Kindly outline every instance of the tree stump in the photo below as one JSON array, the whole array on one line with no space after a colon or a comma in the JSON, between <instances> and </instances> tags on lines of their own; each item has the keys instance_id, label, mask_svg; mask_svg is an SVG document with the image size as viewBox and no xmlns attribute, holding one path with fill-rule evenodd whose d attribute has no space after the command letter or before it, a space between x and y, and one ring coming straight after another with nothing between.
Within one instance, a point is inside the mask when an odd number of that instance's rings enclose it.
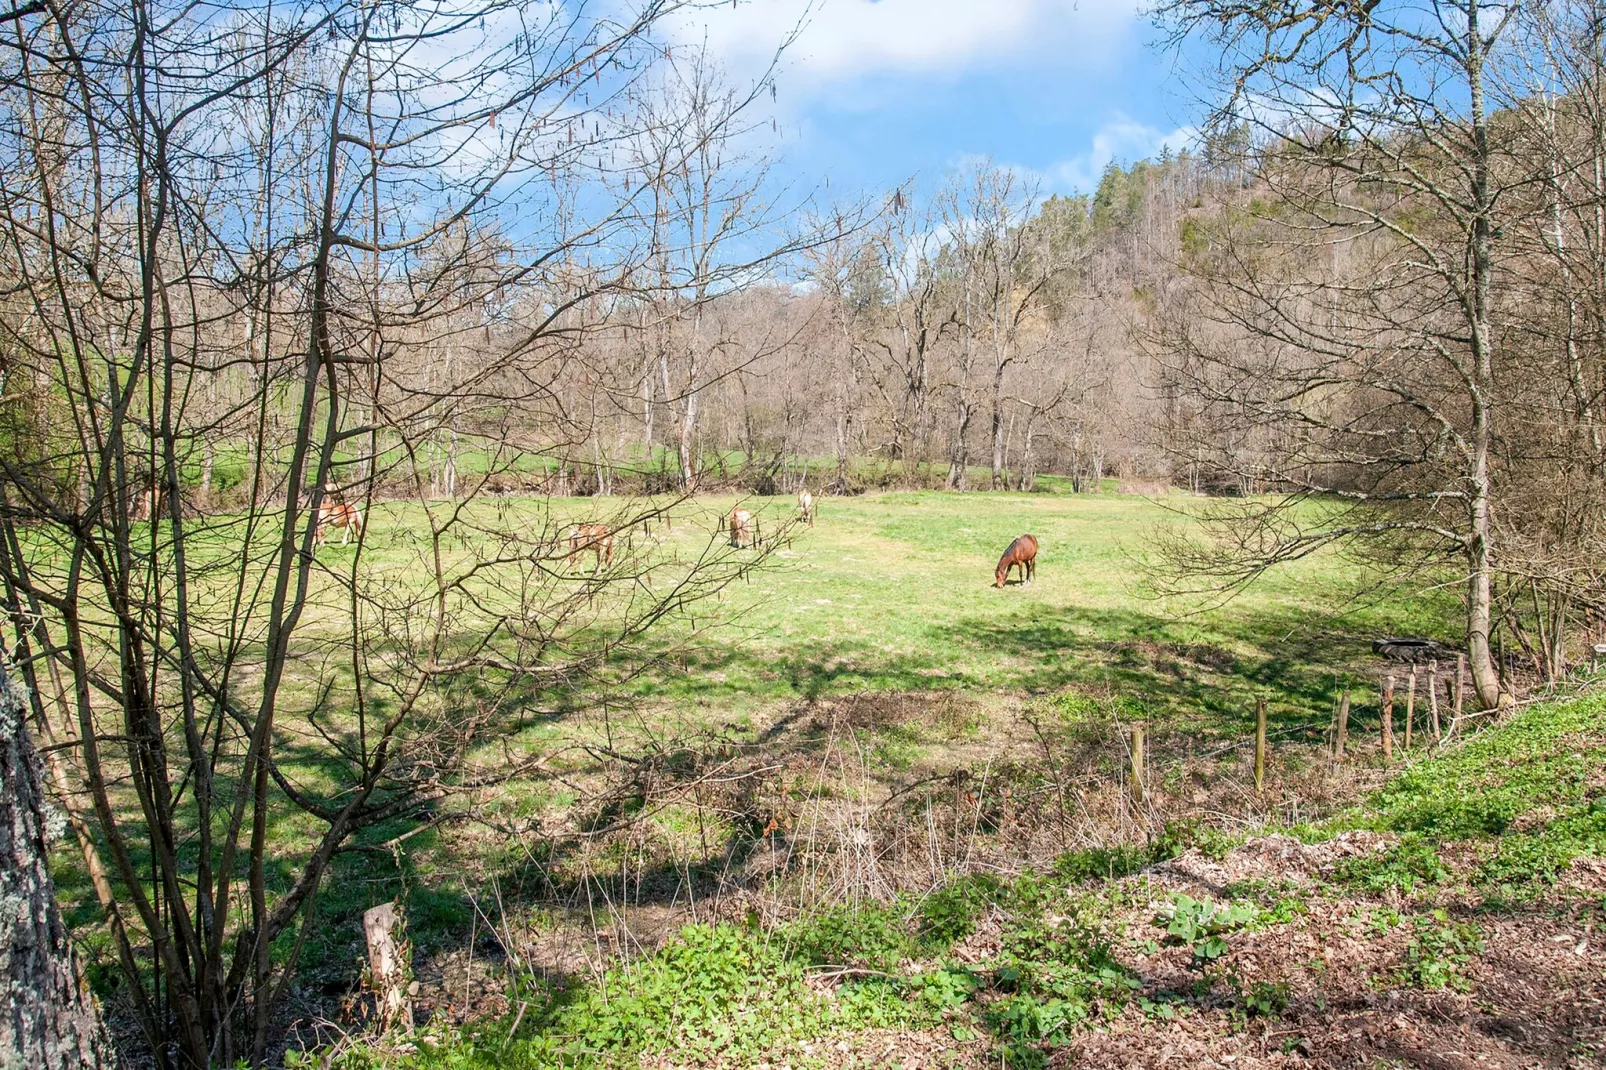
<instances>
[{"instance_id":1,"label":"tree stump","mask_svg":"<svg viewBox=\"0 0 1606 1070\"><path fill-rule=\"evenodd\" d=\"M367 910L362 917L368 956L369 983L375 995L382 1031L387 1031L399 1025L406 1030L412 1028L413 1021L409 995L410 973L406 943L398 935L403 926L403 916L393 903L386 903Z\"/></svg>"}]
</instances>

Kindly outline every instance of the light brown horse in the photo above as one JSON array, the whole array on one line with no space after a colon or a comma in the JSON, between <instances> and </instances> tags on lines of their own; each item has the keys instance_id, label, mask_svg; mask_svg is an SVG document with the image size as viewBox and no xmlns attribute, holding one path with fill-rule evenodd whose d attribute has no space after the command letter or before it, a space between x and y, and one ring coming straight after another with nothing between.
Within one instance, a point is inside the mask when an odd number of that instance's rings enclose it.
<instances>
[{"instance_id":1,"label":"light brown horse","mask_svg":"<svg viewBox=\"0 0 1606 1070\"><path fill-rule=\"evenodd\" d=\"M814 525L815 517L815 506L813 497L807 489L801 489L797 497L799 510L803 518L811 529Z\"/></svg>"},{"instance_id":2,"label":"light brown horse","mask_svg":"<svg viewBox=\"0 0 1606 1070\"><path fill-rule=\"evenodd\" d=\"M1030 584L1035 575L1035 559L1038 552L1038 542L1032 534L1023 534L1012 541L1000 559L995 570L995 587L1001 588L1005 586L1010 570L1016 566L1020 568L1022 586Z\"/></svg>"},{"instance_id":3,"label":"light brown horse","mask_svg":"<svg viewBox=\"0 0 1606 1070\"><path fill-rule=\"evenodd\" d=\"M753 538L752 522L753 518L752 513L744 508L737 508L729 515L728 522L731 545L738 548L752 544Z\"/></svg>"},{"instance_id":4,"label":"light brown horse","mask_svg":"<svg viewBox=\"0 0 1606 1070\"><path fill-rule=\"evenodd\" d=\"M329 531L333 527L343 528L342 546L347 545L354 532L360 538L363 531L364 521L362 512L355 507L338 500L331 501L327 500L319 506L316 541L320 546L327 540Z\"/></svg>"},{"instance_id":5,"label":"light brown horse","mask_svg":"<svg viewBox=\"0 0 1606 1070\"><path fill-rule=\"evenodd\" d=\"M595 554L594 570L600 570L604 563L611 565L613 556L614 536L611 530L605 525L593 523L582 523L572 526L568 535L569 548L568 563L571 569L580 555L589 550Z\"/></svg>"}]
</instances>

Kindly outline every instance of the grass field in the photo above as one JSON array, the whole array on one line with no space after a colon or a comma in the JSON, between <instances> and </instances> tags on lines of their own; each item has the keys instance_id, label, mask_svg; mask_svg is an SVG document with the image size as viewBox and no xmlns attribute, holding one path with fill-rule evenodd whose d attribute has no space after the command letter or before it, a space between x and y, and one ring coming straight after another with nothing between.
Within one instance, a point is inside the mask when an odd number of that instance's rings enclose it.
<instances>
[{"instance_id":1,"label":"grass field","mask_svg":"<svg viewBox=\"0 0 1606 1070\"><path fill-rule=\"evenodd\" d=\"M631 711L601 724L594 713L535 718L521 746L553 751L599 740L658 751L734 746L753 759L803 767L824 760L827 708L865 699L851 735L875 761L853 794L887 798L924 779L1041 758L1019 721L1022 710L1051 707L1060 726L1051 743L1107 774L1117 750L1087 735L1110 731L1108 711L1148 721L1159 762L1241 741L1251 729L1255 697L1267 695L1274 731L1310 744L1322 739L1340 686L1356 685L1355 732L1366 722L1377 665L1368 641L1381 634L1450 635L1452 606L1442 594L1371 593L1366 575L1335 555L1315 556L1221 606L1167 602L1151 594L1143 560L1149 534L1192 500L1179 496L1160 503L1136 496L914 492L821 499L815 528L794 527L763 569L691 618L669 620L650 645L666 655L646 672L631 672L610 700ZM655 850L682 872L727 864L734 845L753 843L764 818L694 817L672 805L654 817ZM792 498L705 497L678 505L673 526L656 525L652 553L696 557L738 501L759 514L760 535L774 537L795 511ZM576 821L576 803L607 774L591 755L553 763L553 777L506 794L489 805L508 822L526 818L558 830ZM478 840L431 832L410 842L409 878L416 894L445 881L448 898L461 895L463 873L493 874L507 862L475 857ZM375 570L413 568L419 506L379 506L365 557ZM1004 545L1026 530L1041 540L1036 583L993 588L993 566ZM530 524L605 516L618 504L605 499L509 500L496 507L528 513ZM365 861L356 902L329 901L341 914L394 893L396 879ZM619 873L618 862L588 855L585 873ZM330 545L319 557L337 569L351 549ZM584 584L590 568L581 565L571 582ZM455 907L441 923L467 920ZM375 830L379 839L402 831L399 826Z\"/></svg>"},{"instance_id":2,"label":"grass field","mask_svg":"<svg viewBox=\"0 0 1606 1070\"><path fill-rule=\"evenodd\" d=\"M815 528L796 528L771 569L730 594L721 607L730 624L693 644L679 673L657 673L639 686L639 694L673 704L691 700L711 711L739 714L771 702L859 690L1051 691L1071 686L1118 693L1143 704L1154 716L1180 719L1207 733L1242 713L1252 694L1270 694L1280 717L1308 717L1328 712L1337 680L1370 679L1376 666L1367 643L1381 634L1453 635L1453 600L1440 593L1371 590L1364 573L1335 554L1320 555L1268 577L1240 598L1215 607L1156 598L1144 563L1149 534L1191 503L1180 495L1159 503L1139 496L915 492L822 499ZM994 589L993 568L1004 546L1023 531L1037 535L1041 547L1035 584ZM698 499L672 538L689 546L702 538L738 499ZM791 514L792 499L741 499L772 526Z\"/></svg>"}]
</instances>

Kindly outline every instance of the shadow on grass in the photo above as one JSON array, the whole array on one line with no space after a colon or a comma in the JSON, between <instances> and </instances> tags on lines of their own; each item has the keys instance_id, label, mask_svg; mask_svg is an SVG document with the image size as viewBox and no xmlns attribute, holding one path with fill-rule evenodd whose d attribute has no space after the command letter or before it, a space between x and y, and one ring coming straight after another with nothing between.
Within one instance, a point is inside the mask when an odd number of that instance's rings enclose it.
<instances>
[{"instance_id":1,"label":"shadow on grass","mask_svg":"<svg viewBox=\"0 0 1606 1070\"><path fill-rule=\"evenodd\" d=\"M1376 622L1296 609L1217 617L1205 632L1191 623L1137 610L1056 609L1041 607L1006 618L976 615L933 627L919 654L889 651L871 638L844 636L802 641L789 651L771 655L736 646L695 648L684 656L684 673L658 679L641 689L645 697L719 703L736 697L816 700L856 690L1004 689L1040 693L1072 688L1112 693L1138 700L1150 718L1206 735L1240 731L1258 696L1267 697L1272 724L1285 727L1329 718L1339 690L1372 688L1382 665L1370 652ZM957 649L972 663L987 662L987 668L965 668L930 651ZM1357 694L1357 715L1366 702Z\"/></svg>"}]
</instances>

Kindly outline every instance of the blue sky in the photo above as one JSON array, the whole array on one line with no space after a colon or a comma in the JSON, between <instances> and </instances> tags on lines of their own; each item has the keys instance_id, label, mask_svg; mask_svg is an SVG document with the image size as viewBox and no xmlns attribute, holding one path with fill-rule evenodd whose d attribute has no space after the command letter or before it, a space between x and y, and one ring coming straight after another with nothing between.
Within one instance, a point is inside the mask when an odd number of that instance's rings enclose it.
<instances>
[{"instance_id":1,"label":"blue sky","mask_svg":"<svg viewBox=\"0 0 1606 1070\"><path fill-rule=\"evenodd\" d=\"M801 24L801 33L783 60L775 109L780 129L777 176L808 188L829 180L842 194L886 189L914 174L929 188L948 169L979 155L1026 173L1040 185L1042 194L1089 192L1110 159L1128 162L1188 143L1196 113L1185 85L1173 74L1171 58L1150 47L1157 35L1142 13L1139 0L748 0L732 8L708 9L676 33L683 40L703 39L736 78L759 68L791 29Z\"/></svg>"}]
</instances>

